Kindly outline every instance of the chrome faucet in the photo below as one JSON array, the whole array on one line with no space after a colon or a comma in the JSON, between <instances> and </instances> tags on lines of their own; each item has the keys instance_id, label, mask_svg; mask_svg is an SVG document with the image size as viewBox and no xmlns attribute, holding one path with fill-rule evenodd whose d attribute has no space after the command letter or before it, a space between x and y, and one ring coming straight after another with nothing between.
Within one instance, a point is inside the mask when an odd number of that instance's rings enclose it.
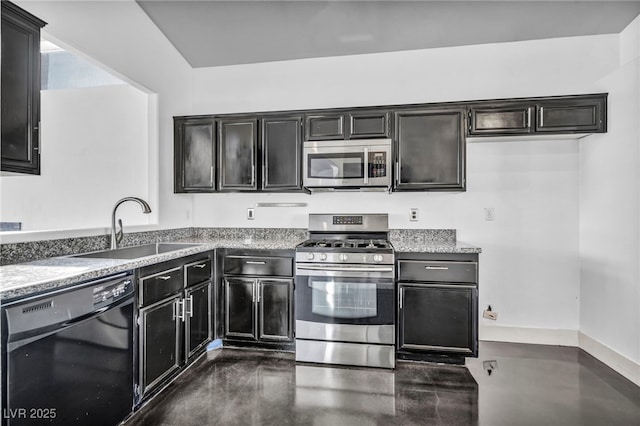
<instances>
[{"instance_id":1,"label":"chrome faucet","mask_svg":"<svg viewBox=\"0 0 640 426\"><path fill-rule=\"evenodd\" d=\"M137 197L125 197L116 202L112 212L111 242L111 249L117 249L123 237L123 231L122 222L119 218L118 223L120 230L116 232L116 211L119 206L123 203L127 201L134 201L140 204L145 215L151 213L151 209L148 203L142 199Z\"/></svg>"}]
</instances>

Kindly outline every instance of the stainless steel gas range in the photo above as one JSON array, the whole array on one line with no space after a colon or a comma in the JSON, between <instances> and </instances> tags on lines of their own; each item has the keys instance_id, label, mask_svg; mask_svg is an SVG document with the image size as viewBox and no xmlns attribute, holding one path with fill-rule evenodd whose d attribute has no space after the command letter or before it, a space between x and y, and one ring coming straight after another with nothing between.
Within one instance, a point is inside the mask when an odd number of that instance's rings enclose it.
<instances>
[{"instance_id":1,"label":"stainless steel gas range","mask_svg":"<svg viewBox=\"0 0 640 426\"><path fill-rule=\"evenodd\" d=\"M310 238L296 247L296 361L306 362L389 368L395 368L395 311L394 250L388 239L388 214L310 214L309 219Z\"/></svg>"}]
</instances>

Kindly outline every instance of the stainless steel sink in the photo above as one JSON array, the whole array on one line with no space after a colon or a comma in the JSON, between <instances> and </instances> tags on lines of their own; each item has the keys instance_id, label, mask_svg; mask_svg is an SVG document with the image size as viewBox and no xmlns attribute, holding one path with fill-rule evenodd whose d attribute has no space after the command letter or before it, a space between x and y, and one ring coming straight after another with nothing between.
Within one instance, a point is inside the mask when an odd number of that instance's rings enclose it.
<instances>
[{"instance_id":1,"label":"stainless steel sink","mask_svg":"<svg viewBox=\"0 0 640 426\"><path fill-rule=\"evenodd\" d=\"M150 244L101 251L74 255L71 257L92 258L121 259L133 259L170 252L192 247L196 246L199 244L173 243L154 243Z\"/></svg>"}]
</instances>

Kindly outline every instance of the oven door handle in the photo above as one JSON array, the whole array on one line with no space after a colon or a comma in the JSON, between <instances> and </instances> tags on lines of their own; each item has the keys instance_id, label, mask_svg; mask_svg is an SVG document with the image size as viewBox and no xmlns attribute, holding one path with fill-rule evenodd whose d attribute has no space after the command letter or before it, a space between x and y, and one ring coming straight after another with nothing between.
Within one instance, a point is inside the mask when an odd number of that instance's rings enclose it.
<instances>
[{"instance_id":1,"label":"oven door handle","mask_svg":"<svg viewBox=\"0 0 640 426\"><path fill-rule=\"evenodd\" d=\"M359 266L355 267L341 266L335 266L297 265L297 270L319 271L332 272L393 272L393 266L385 267L375 267Z\"/></svg>"}]
</instances>

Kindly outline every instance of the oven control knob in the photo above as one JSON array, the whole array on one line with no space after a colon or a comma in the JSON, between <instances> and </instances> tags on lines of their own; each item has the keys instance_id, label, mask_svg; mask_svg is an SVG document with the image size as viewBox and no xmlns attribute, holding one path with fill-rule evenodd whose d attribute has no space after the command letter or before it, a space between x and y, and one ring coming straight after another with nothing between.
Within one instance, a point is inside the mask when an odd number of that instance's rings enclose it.
<instances>
[{"instance_id":1,"label":"oven control knob","mask_svg":"<svg viewBox=\"0 0 640 426\"><path fill-rule=\"evenodd\" d=\"M347 261L348 259L348 255L346 254L340 254L339 256L339 260L342 261Z\"/></svg>"},{"instance_id":2,"label":"oven control knob","mask_svg":"<svg viewBox=\"0 0 640 426\"><path fill-rule=\"evenodd\" d=\"M373 260L376 262L381 262L383 260L383 256L381 254L377 254L373 256Z\"/></svg>"},{"instance_id":3,"label":"oven control knob","mask_svg":"<svg viewBox=\"0 0 640 426\"><path fill-rule=\"evenodd\" d=\"M327 254L325 253L321 253L319 256L319 257L321 261L325 261L327 258Z\"/></svg>"},{"instance_id":4,"label":"oven control knob","mask_svg":"<svg viewBox=\"0 0 640 426\"><path fill-rule=\"evenodd\" d=\"M314 254L312 253L308 253L307 255L307 259L309 260L313 260L314 258Z\"/></svg>"}]
</instances>

